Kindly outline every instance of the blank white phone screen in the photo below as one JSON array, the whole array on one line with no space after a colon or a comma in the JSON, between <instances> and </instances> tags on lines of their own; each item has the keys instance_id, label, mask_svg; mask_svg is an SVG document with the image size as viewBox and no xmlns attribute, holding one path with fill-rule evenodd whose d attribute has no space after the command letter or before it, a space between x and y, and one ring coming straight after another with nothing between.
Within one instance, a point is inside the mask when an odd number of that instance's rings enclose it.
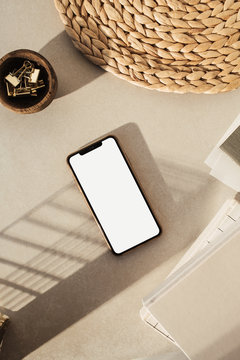
<instances>
[{"instance_id":1,"label":"blank white phone screen","mask_svg":"<svg viewBox=\"0 0 240 360\"><path fill-rule=\"evenodd\" d=\"M78 153L69 158L69 162L85 194L114 252L119 254L141 243L158 235L160 230L123 156L114 138L110 137L102 141L102 145L82 155Z\"/></svg>"}]
</instances>

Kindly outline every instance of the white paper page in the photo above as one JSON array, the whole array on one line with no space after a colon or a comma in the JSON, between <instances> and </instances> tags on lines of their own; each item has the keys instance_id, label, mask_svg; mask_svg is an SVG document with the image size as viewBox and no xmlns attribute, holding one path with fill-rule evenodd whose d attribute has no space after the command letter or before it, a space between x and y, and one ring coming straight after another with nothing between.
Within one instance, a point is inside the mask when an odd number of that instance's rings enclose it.
<instances>
[{"instance_id":1,"label":"white paper page","mask_svg":"<svg viewBox=\"0 0 240 360\"><path fill-rule=\"evenodd\" d=\"M178 270L201 252L204 248L208 247L212 244L217 243L222 237L224 232L231 232L231 228L234 228L235 224L240 221L240 203L235 199L228 199L223 205L211 221L184 255L169 275L168 277L173 276ZM161 335L166 336L169 340L177 345L175 341L159 321L161 320L153 316L149 308L150 302L153 304L158 301L158 297L156 297L156 294L159 289L157 289L147 298L145 298L145 302L140 312L142 320L159 332ZM153 297L154 299L152 303Z\"/></svg>"},{"instance_id":2,"label":"white paper page","mask_svg":"<svg viewBox=\"0 0 240 360\"><path fill-rule=\"evenodd\" d=\"M216 243L222 239L223 233L230 233L230 231L236 227L236 223L240 223L240 203L235 199L228 199L223 205L214 217L188 250L181 259L168 276L172 276L182 267L189 261L204 249L207 245L211 245L212 243ZM146 296L143 303L147 306L152 300L154 297L154 301L157 301L156 294L158 292L159 288L158 288L147 297ZM226 225L226 221L228 221L227 227Z\"/></svg>"},{"instance_id":3,"label":"white paper page","mask_svg":"<svg viewBox=\"0 0 240 360\"><path fill-rule=\"evenodd\" d=\"M210 173L213 176L228 186L229 186L239 193L240 189L240 169L239 165L230 158L227 154L222 151L221 155L218 159Z\"/></svg>"},{"instance_id":4,"label":"white paper page","mask_svg":"<svg viewBox=\"0 0 240 360\"><path fill-rule=\"evenodd\" d=\"M168 276L169 276L179 269L182 266L186 263L194 256L212 241L217 241L217 237L221 235L221 230L218 229L221 228L221 223L228 217L227 214L231 212L236 206L240 207L239 203L233 199L228 199L223 205L214 217L188 250L174 268Z\"/></svg>"},{"instance_id":5,"label":"white paper page","mask_svg":"<svg viewBox=\"0 0 240 360\"><path fill-rule=\"evenodd\" d=\"M212 168L215 166L215 162L217 161L219 156L222 152L219 148L224 141L230 136L232 132L234 132L237 127L240 126L240 115L238 115L238 116L224 134L218 142L217 144L209 155L205 161L205 162L208 166Z\"/></svg>"}]
</instances>

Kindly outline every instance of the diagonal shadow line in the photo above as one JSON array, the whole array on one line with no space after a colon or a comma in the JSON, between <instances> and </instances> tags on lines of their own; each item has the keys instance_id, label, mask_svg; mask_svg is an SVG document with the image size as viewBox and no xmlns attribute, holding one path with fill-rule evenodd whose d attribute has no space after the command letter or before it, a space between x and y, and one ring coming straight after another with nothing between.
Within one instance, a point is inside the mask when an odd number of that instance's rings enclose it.
<instances>
[{"instance_id":1,"label":"diagonal shadow line","mask_svg":"<svg viewBox=\"0 0 240 360\"><path fill-rule=\"evenodd\" d=\"M92 216L87 214L82 211L74 209L72 209L69 207L65 205L64 206L55 202L51 202L47 204L49 205L47 206L55 207L53 208L59 209L66 212L70 213L74 215L82 216L90 220L92 220Z\"/></svg>"},{"instance_id":2,"label":"diagonal shadow line","mask_svg":"<svg viewBox=\"0 0 240 360\"><path fill-rule=\"evenodd\" d=\"M75 256L70 254L68 254L59 250L57 250L53 248L48 248L42 245L33 243L29 241L25 240L15 237L2 233L1 232L0 236L6 239L7 240L20 244L39 250L42 250L43 252L53 254L63 258L67 258L71 260L80 261L86 262L84 261L87 261L83 258L79 256ZM71 232L68 234L66 232L66 235L72 234L71 233Z\"/></svg>"},{"instance_id":3,"label":"diagonal shadow line","mask_svg":"<svg viewBox=\"0 0 240 360\"><path fill-rule=\"evenodd\" d=\"M32 280L34 280L34 285L36 286L39 282L42 283L42 279L40 279L35 280L35 279L35 274L33 273L27 273L28 277L24 279L24 282L28 282ZM17 278L11 279L13 278L7 279L7 278L4 280L10 281L16 283L16 281L21 280L22 280L22 274L18 274ZM12 288L7 291L7 296L11 294L12 294L13 290ZM39 294L43 292L39 290L42 288L42 284L41 283L39 289L38 287L38 292ZM63 268L66 263L67 262L63 263L65 264L57 265L57 268L61 266ZM58 280L53 280L56 281L59 283L59 280L60 282L64 277L58 278ZM44 279L46 280L46 279L50 280L48 276L48 278L45 277ZM68 268L65 268L65 271L68 270L69 266ZM24 283L20 284L23 286L24 286ZM38 272L36 272L37 276L38 274ZM6 293L5 296L6 298ZM64 273L64 270L63 271Z\"/></svg>"},{"instance_id":4,"label":"diagonal shadow line","mask_svg":"<svg viewBox=\"0 0 240 360\"><path fill-rule=\"evenodd\" d=\"M105 253L92 262L87 264L82 269L66 279L62 281L46 293L39 296L31 303L17 312L11 315L12 319L10 326L11 333L6 337L2 355L2 360L19 360L76 322L126 288L126 282L128 287L129 286L150 271L156 267L158 263L157 259L143 267L144 257L144 248L138 248L138 265L140 272L133 271L133 265L131 259L137 259L132 257L132 253L126 254L124 259L113 256L110 252ZM66 309L71 309L71 311L66 311Z\"/></svg>"},{"instance_id":5,"label":"diagonal shadow line","mask_svg":"<svg viewBox=\"0 0 240 360\"><path fill-rule=\"evenodd\" d=\"M70 231L60 227L59 225L57 226L50 224L34 218L30 217L25 219L24 220L33 224L39 225L39 226L47 228L47 229L55 231L60 233L66 236L70 234L71 235L78 237L81 235L80 232L72 230L70 230ZM96 244L96 240L95 239L91 239L91 237L87 236L89 237L84 237L84 240L91 243ZM87 224L88 224L88 220L87 220L79 226L77 228L84 226Z\"/></svg>"},{"instance_id":6,"label":"diagonal shadow line","mask_svg":"<svg viewBox=\"0 0 240 360\"><path fill-rule=\"evenodd\" d=\"M62 279L54 275L48 273L41 270L35 269L32 267L28 266L24 264L20 264L11 260L6 259L2 258L0 258L0 263L1 263L12 266L19 268L17 269L25 270L30 273L37 274L35 275L40 275L44 277L49 278L56 281L60 281ZM11 274L12 276L12 273Z\"/></svg>"},{"instance_id":7,"label":"diagonal shadow line","mask_svg":"<svg viewBox=\"0 0 240 360\"><path fill-rule=\"evenodd\" d=\"M59 276L60 276L62 277L57 277L51 274L47 274L46 272L39 270L39 268L35 269L31 267L34 266L37 264L37 268L42 262L46 262L49 259L51 259L51 253L43 251L28 262L24 265L21 266L21 264L16 263L18 267L22 269L26 268L31 270L27 272L29 276L28 279L33 278L35 274L42 275L40 274L46 275L53 280L58 281L66 277L60 275L62 274L64 275L64 269L69 269L72 265L72 264L67 267L69 268L64 267L68 264L69 258L65 257L66 261L63 263L59 264L55 264L54 268L50 270L54 270L59 269L59 267L63 268L63 269ZM15 273L18 276L13 280L16 281L22 277L18 274L18 270L17 269L12 273L10 274L12 278L8 277L6 279L13 281L12 277ZM81 264L80 263L84 264L89 261L84 257L84 261L79 259L83 259L78 256L78 258L77 263ZM82 244L81 245L81 251L85 251L88 246L90 242ZM77 246L75 241L75 245L71 246L71 250L76 249L76 247L80 248L78 243ZM3 262L9 263L13 263L12 261L6 260L3 259ZM93 254L96 249L92 249L88 255ZM43 260L42 258L43 253L44 254L48 256L47 257L45 256ZM84 239L89 239L89 236L85 236ZM74 242L74 238L70 242L70 244ZM51 264L56 263L56 259L53 263L51 260ZM67 243L69 247L69 240ZM31 266L27 266L28 263ZM35 271L30 271L33 269ZM32 266L33 262L34 260L34 265L33 264ZM95 243L92 244L96 245ZM100 247L102 247L101 244ZM73 262L76 263L76 261ZM63 239L65 238L64 236Z\"/></svg>"},{"instance_id":8,"label":"diagonal shadow line","mask_svg":"<svg viewBox=\"0 0 240 360\"><path fill-rule=\"evenodd\" d=\"M63 193L69 189L74 187L74 182L72 181L73 182L69 183L58 190L43 201L39 203L29 211L25 213L21 216L2 229L0 234L4 233L6 231L21 220L29 216L33 213L38 209L40 208L45 204L47 204L54 199L59 195Z\"/></svg>"},{"instance_id":9,"label":"diagonal shadow line","mask_svg":"<svg viewBox=\"0 0 240 360\"><path fill-rule=\"evenodd\" d=\"M39 292L35 291L31 289L15 283L5 279L0 279L0 284L5 285L13 289L20 290L22 292L32 295L36 297L39 296Z\"/></svg>"}]
</instances>

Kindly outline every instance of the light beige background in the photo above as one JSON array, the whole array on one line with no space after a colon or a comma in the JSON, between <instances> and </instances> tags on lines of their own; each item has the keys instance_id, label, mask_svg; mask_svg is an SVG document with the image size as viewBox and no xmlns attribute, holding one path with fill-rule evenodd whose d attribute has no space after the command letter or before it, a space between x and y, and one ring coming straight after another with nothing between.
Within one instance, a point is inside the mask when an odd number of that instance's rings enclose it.
<instances>
[{"instance_id":1,"label":"light beige background","mask_svg":"<svg viewBox=\"0 0 240 360\"><path fill-rule=\"evenodd\" d=\"M204 164L204 160L219 138L239 113L239 89L231 93L215 95L169 94L146 90L120 80L91 64L76 51L65 34L52 0L2 0L0 17L1 27L1 56L12 50L23 48L33 49L47 57L55 69L59 80L58 96L49 107L38 114L28 115L15 114L4 108L0 107L0 189L1 193L0 210L0 228L2 232L0 239L0 258L9 256L9 263L0 265L1 286L16 286L16 291L24 291L25 287L14 284L12 270L18 271L17 263L30 267L32 259L42 250L54 254L57 237L49 231L61 232L60 225L65 227L66 232L81 225L81 217L62 216L50 213L44 208L48 197L63 208L71 203L71 213L81 211L88 216L81 197L71 184L72 179L65 163L66 156L89 141L124 125L118 132L120 141L124 147L162 225L163 233L161 237L121 257L114 257L106 248L95 225L88 219L86 234L87 239L89 226L101 250L82 267L74 257L75 269L69 277L65 274L58 283L41 292L30 289L34 300L20 310L6 302L0 292L0 303L12 317L12 323L5 340L3 359L14 360L20 359L35 360L51 359L116 360L139 358L174 350L170 344L142 322L139 316L141 301L171 270L185 250L194 240L226 199L233 196L233 192L208 175L209 170ZM45 221L45 229L29 228L29 217L36 226ZM71 194L67 191L69 183Z\"/></svg>"}]
</instances>

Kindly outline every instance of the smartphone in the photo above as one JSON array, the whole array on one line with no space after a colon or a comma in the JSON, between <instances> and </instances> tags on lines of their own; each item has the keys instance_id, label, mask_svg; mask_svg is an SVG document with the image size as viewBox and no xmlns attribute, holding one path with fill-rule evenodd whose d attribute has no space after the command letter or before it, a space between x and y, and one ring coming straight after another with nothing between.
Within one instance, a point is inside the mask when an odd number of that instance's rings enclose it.
<instances>
[{"instance_id":1,"label":"smartphone","mask_svg":"<svg viewBox=\"0 0 240 360\"><path fill-rule=\"evenodd\" d=\"M87 146L68 156L67 161L90 208L92 213L100 228L109 246L115 254L121 254L159 235L161 230L153 213L151 210L127 160L116 138L112 136L108 136Z\"/></svg>"}]
</instances>

